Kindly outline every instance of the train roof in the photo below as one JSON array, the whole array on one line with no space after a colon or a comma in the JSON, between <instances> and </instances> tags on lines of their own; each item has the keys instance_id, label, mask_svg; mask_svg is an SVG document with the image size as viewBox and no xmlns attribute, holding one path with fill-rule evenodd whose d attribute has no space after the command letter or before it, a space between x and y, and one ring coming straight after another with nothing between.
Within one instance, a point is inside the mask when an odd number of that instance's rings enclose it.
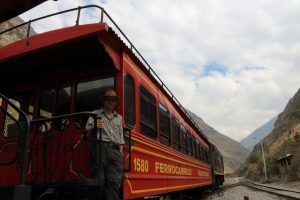
<instances>
[{"instance_id":1,"label":"train roof","mask_svg":"<svg viewBox=\"0 0 300 200\"><path fill-rule=\"evenodd\" d=\"M14 70L10 67L12 62L16 66L22 66L22 58L40 51L68 42L77 41L84 38L95 37L100 34L105 37L105 39L114 44L127 51L127 53L140 65L138 65L166 95L177 108L178 112L182 113L182 116L186 118L190 125L201 133L199 136L208 144L211 145L208 139L200 128L181 104L169 89L159 77L140 53L118 26L106 12L103 8L95 5L87 6L71 9L36 19L17 26L18 28L27 24L30 29L30 23L42 19L59 14L85 8L94 7L101 9L101 23L91 24L79 25L77 19L76 26L59 29L31 36L28 31L27 37L3 47L0 50L0 59L1 71L10 70ZM104 13L116 28L120 35L117 34L108 24L103 22L103 17ZM14 27L0 33L0 35L6 32L14 29ZM19 63L15 62L20 59Z\"/></svg>"}]
</instances>

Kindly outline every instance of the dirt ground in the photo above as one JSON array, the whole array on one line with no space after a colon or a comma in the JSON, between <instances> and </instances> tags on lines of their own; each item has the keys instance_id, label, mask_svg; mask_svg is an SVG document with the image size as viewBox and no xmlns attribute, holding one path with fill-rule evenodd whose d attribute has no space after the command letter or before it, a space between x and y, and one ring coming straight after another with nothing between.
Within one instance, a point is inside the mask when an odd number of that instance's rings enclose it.
<instances>
[{"instance_id":1,"label":"dirt ground","mask_svg":"<svg viewBox=\"0 0 300 200\"><path fill-rule=\"evenodd\" d=\"M277 182L267 183L266 185L274 186L279 188L283 188L287 189L292 190L300 191L300 181L293 181L291 182Z\"/></svg>"},{"instance_id":2,"label":"dirt ground","mask_svg":"<svg viewBox=\"0 0 300 200\"><path fill-rule=\"evenodd\" d=\"M265 185L274 186L274 187L283 188L287 189L292 190L300 191L300 179L299 181L295 181L287 182L282 181L269 183L265 183ZM240 181L242 181L243 177L225 177L225 181L224 185L228 185L236 183Z\"/></svg>"},{"instance_id":3,"label":"dirt ground","mask_svg":"<svg viewBox=\"0 0 300 200\"><path fill-rule=\"evenodd\" d=\"M242 179L242 177L225 177L225 181L224 185L228 185L240 182Z\"/></svg>"}]
</instances>

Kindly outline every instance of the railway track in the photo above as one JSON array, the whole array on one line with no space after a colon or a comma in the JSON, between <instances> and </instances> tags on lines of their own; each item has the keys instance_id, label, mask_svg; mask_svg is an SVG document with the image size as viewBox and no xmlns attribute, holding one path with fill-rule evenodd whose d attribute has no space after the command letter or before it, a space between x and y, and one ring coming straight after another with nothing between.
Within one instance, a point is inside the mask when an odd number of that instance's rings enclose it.
<instances>
[{"instance_id":1,"label":"railway track","mask_svg":"<svg viewBox=\"0 0 300 200\"><path fill-rule=\"evenodd\" d=\"M252 182L248 180L243 180L242 183L242 185L249 187L253 189L265 192L276 195L280 197L282 197L288 199L300 199L300 191L297 191L280 188L274 187L269 186Z\"/></svg>"},{"instance_id":2,"label":"railway track","mask_svg":"<svg viewBox=\"0 0 300 200\"><path fill-rule=\"evenodd\" d=\"M243 183L241 181L233 184L232 184L221 186L217 189L212 191L210 190L206 191L206 194L204 195L205 197L214 195L223 196L223 192L228 189L239 186Z\"/></svg>"},{"instance_id":3,"label":"railway track","mask_svg":"<svg viewBox=\"0 0 300 200\"><path fill-rule=\"evenodd\" d=\"M220 187L215 191L221 191L234 187L239 186L243 183L241 182L237 182L237 183L226 185Z\"/></svg>"},{"instance_id":4,"label":"railway track","mask_svg":"<svg viewBox=\"0 0 300 200\"><path fill-rule=\"evenodd\" d=\"M226 198L228 199L228 195L229 193L231 197L229 199L236 199L234 198L241 199L247 197L250 199L262 199L266 198L268 199L272 199L272 197L271 196L276 197L280 199L287 199L289 200L300 199L300 191L291 190L287 189L279 188L265 185L252 182L249 180L244 179L240 181L240 182L220 187L216 190L212 191L207 191L206 194L200 199L221 199ZM262 194L269 194L270 196L265 196ZM247 192L246 188L248 188L248 191L253 191L251 192ZM229 191L225 191L227 190L231 190ZM233 188L238 187L235 189Z\"/></svg>"}]
</instances>

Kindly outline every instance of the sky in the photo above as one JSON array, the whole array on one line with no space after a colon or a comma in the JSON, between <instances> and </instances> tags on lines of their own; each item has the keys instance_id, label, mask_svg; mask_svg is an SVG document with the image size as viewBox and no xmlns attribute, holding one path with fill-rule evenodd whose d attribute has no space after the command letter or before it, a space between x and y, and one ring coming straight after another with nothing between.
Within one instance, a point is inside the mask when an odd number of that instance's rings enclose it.
<instances>
[{"instance_id":1,"label":"sky","mask_svg":"<svg viewBox=\"0 0 300 200\"><path fill-rule=\"evenodd\" d=\"M181 103L185 107L194 112L215 129L233 139L240 141L254 130L282 112L288 101L299 88L300 78L300 0L230 0L215 0L211 1L197 0L86 0L60 0L46 2L21 15L24 21L62 10L85 5L94 4L102 6L114 20L151 65ZM32 24L36 32L43 32L51 29L74 25L76 18L76 13L72 13L49 19L45 22ZM80 23L94 23L100 20L100 12L96 9L82 11Z\"/></svg>"}]
</instances>

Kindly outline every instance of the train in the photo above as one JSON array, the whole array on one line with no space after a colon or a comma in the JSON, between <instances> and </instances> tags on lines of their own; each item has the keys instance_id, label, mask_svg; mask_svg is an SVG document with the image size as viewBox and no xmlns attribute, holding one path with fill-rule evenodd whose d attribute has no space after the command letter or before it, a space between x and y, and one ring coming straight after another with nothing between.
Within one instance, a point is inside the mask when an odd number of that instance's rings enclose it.
<instances>
[{"instance_id":1,"label":"train","mask_svg":"<svg viewBox=\"0 0 300 200\"><path fill-rule=\"evenodd\" d=\"M50 198L57 199L89 199L91 189L100 187L96 171L102 169L96 164L102 161L96 149L102 144L94 141L93 133L89 133L84 129L88 117L96 117L92 111L100 108L102 93L112 87L121 98L116 110L123 118L123 125L126 144L124 149L123 162L124 173L120 193L120 199L131 199L151 197L170 197L175 200L189 193L197 194L206 189L215 189L224 183L224 166L222 154L208 139L189 114L155 72L130 40L102 7L95 5L89 5L63 11L35 19L1 32L0 36L19 27L27 27L27 36L19 40L0 48L0 69L1 73L0 86L0 199L46 199ZM30 33L32 23L54 16L76 11L77 16L75 25L32 35ZM99 23L81 24L81 11L92 8L99 10Z\"/></svg>"}]
</instances>

